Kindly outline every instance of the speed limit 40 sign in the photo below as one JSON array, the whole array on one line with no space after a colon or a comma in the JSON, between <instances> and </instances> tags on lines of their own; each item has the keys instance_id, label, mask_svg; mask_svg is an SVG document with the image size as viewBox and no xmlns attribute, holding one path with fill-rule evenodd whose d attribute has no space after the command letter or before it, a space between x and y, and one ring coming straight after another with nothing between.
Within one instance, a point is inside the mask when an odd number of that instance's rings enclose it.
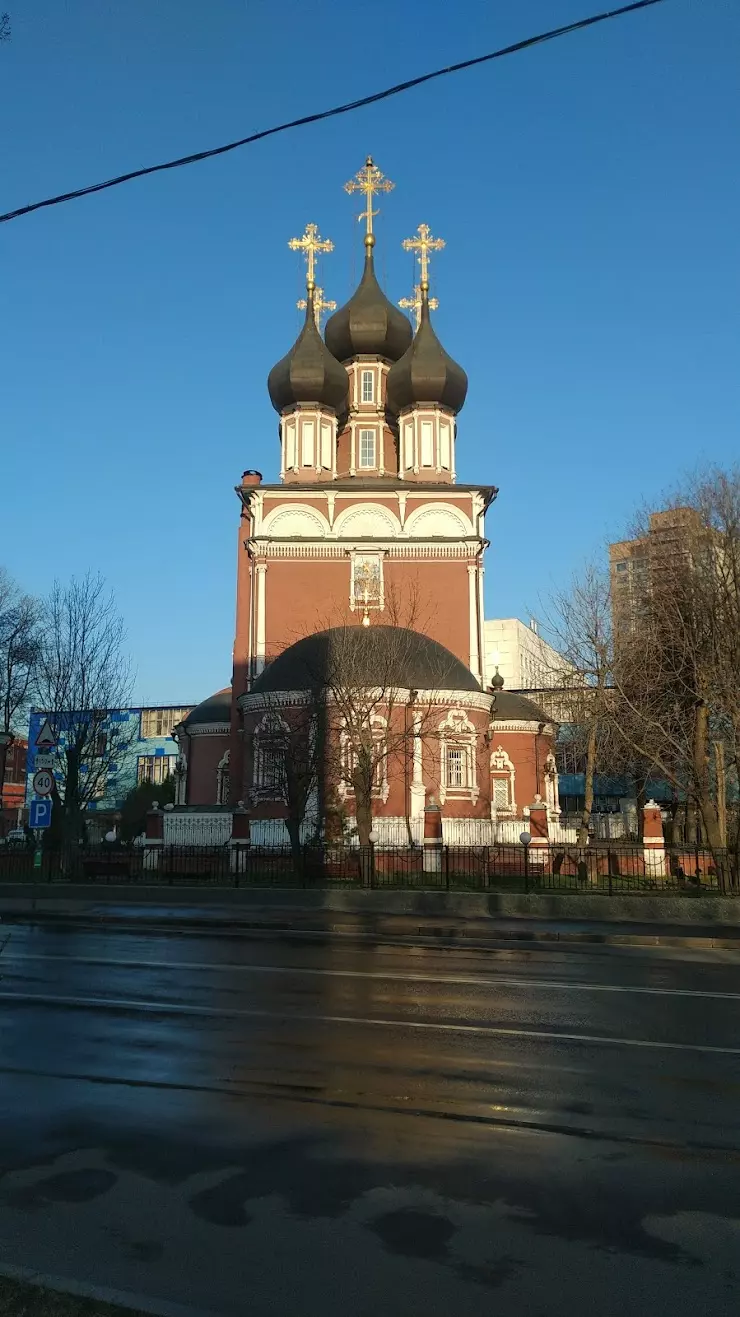
<instances>
[{"instance_id":1,"label":"speed limit 40 sign","mask_svg":"<svg viewBox=\"0 0 740 1317\"><path fill-rule=\"evenodd\" d=\"M44 797L50 795L53 789L54 783L54 777L52 772L47 769L41 769L35 773L32 782L33 791L38 796Z\"/></svg>"}]
</instances>

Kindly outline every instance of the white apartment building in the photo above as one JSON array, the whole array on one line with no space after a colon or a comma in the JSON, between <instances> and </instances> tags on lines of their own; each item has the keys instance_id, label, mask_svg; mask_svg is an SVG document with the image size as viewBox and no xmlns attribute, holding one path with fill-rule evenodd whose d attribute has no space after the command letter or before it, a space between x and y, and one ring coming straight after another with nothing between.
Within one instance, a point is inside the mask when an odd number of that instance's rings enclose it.
<instances>
[{"instance_id":1,"label":"white apartment building","mask_svg":"<svg viewBox=\"0 0 740 1317\"><path fill-rule=\"evenodd\" d=\"M548 689L562 685L563 657L539 635L536 621L532 618L528 626L516 618L485 620L484 628L485 661L486 665L485 684L489 686L497 668L504 681L504 688L509 690Z\"/></svg>"}]
</instances>

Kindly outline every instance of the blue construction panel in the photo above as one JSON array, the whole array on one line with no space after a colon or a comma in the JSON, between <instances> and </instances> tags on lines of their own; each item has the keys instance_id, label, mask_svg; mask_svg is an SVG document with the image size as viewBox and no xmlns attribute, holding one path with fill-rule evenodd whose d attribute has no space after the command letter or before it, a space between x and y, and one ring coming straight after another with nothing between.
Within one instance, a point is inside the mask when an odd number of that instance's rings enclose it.
<instances>
[{"instance_id":1,"label":"blue construction panel","mask_svg":"<svg viewBox=\"0 0 740 1317\"><path fill-rule=\"evenodd\" d=\"M119 809L129 791L137 784L138 759L145 756L176 758L179 752L176 742L169 736L141 737L141 707L127 709L109 711L100 727L101 734L114 729L123 735L128 742L108 771L107 789L104 797L89 803L89 809L94 812ZM29 744L27 758L26 801L32 798L31 784L35 769L36 748L35 742L47 713L33 711L29 720ZM63 712L49 715L58 736L58 752L63 755L67 733L70 727L70 715ZM62 773L55 768L55 777L61 782Z\"/></svg>"}]
</instances>

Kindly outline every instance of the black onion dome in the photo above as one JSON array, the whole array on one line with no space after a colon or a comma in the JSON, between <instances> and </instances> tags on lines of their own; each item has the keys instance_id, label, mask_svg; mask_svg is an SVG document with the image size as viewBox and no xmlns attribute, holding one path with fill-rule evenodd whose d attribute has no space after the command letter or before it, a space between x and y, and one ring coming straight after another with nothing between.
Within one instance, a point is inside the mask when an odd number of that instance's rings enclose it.
<instances>
[{"instance_id":1,"label":"black onion dome","mask_svg":"<svg viewBox=\"0 0 740 1317\"><path fill-rule=\"evenodd\" d=\"M252 686L252 693L316 690L331 684L344 669L351 674L351 682L372 687L378 685L417 689L430 689L479 692L481 687L468 667L444 646L424 634L403 628L359 625L329 629L309 635L292 644L268 665Z\"/></svg>"},{"instance_id":2,"label":"black onion dome","mask_svg":"<svg viewBox=\"0 0 740 1317\"><path fill-rule=\"evenodd\" d=\"M348 302L331 316L325 327L326 346L337 360L344 361L362 355L379 356L394 362L405 353L412 339L412 330L409 320L385 295L379 285L374 270L372 245L369 241L366 245L365 269L360 284Z\"/></svg>"},{"instance_id":3,"label":"black onion dome","mask_svg":"<svg viewBox=\"0 0 740 1317\"><path fill-rule=\"evenodd\" d=\"M402 357L392 366L387 378L387 403L390 410L397 413L416 404L433 404L443 406L456 413L462 409L467 394L468 382L466 373L443 348L431 324L427 296L423 295L420 325L411 345Z\"/></svg>"},{"instance_id":4,"label":"black onion dome","mask_svg":"<svg viewBox=\"0 0 740 1317\"><path fill-rule=\"evenodd\" d=\"M272 368L268 378L268 390L273 405L277 412L300 403L324 406L340 413L346 410L348 393L348 377L345 369L327 348L315 324L313 300L313 291L309 288L307 296L306 319L298 339L288 354Z\"/></svg>"}]
</instances>

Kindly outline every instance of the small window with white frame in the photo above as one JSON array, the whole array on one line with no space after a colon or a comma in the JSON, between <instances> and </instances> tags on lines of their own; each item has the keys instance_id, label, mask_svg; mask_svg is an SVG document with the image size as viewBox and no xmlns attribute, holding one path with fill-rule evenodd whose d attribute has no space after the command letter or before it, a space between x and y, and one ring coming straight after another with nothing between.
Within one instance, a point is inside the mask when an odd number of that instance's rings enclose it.
<instances>
[{"instance_id":1,"label":"small window with white frame","mask_svg":"<svg viewBox=\"0 0 740 1317\"><path fill-rule=\"evenodd\" d=\"M360 469L367 469L376 467L376 431L372 429L363 429L359 431L359 458L358 465Z\"/></svg>"},{"instance_id":2,"label":"small window with white frame","mask_svg":"<svg viewBox=\"0 0 740 1317\"><path fill-rule=\"evenodd\" d=\"M468 761L469 751L467 746L448 745L446 755L446 787L451 790L468 788Z\"/></svg>"},{"instance_id":3,"label":"small window with white frame","mask_svg":"<svg viewBox=\"0 0 740 1317\"><path fill-rule=\"evenodd\" d=\"M499 745L491 755L491 800L496 814L507 813L511 814L516 812L515 793L515 766L503 747Z\"/></svg>"},{"instance_id":4,"label":"small window with white frame","mask_svg":"<svg viewBox=\"0 0 740 1317\"><path fill-rule=\"evenodd\" d=\"M468 797L475 804L479 795L476 766L476 729L463 709L452 709L439 725L440 747L440 803L443 804L447 796Z\"/></svg>"},{"instance_id":5,"label":"small window with white frame","mask_svg":"<svg viewBox=\"0 0 740 1317\"><path fill-rule=\"evenodd\" d=\"M375 399L374 396L375 392L374 385L374 372L371 370L363 370L361 374L361 399L362 403L373 403Z\"/></svg>"},{"instance_id":6,"label":"small window with white frame","mask_svg":"<svg viewBox=\"0 0 740 1317\"><path fill-rule=\"evenodd\" d=\"M496 776L493 779L493 802L496 810L505 810L509 808L510 802L510 786L508 777Z\"/></svg>"}]
</instances>

